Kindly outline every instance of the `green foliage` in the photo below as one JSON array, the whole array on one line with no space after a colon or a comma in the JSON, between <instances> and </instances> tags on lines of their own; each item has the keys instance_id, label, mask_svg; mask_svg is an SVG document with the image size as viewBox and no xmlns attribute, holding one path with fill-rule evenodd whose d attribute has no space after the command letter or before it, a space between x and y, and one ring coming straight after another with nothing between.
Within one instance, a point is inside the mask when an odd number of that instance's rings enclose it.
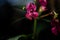
<instances>
[{"instance_id":1,"label":"green foliage","mask_svg":"<svg viewBox=\"0 0 60 40\"><path fill-rule=\"evenodd\" d=\"M35 23L36 27L36 32L38 38L39 33L45 28L50 25L47 24L51 21L46 19L45 19L41 19L44 21L40 22L41 20L38 21L37 19L37 26ZM19 35L15 37L10 38L7 40L17 40L21 38L26 39L24 40L28 39L28 37L32 39L33 34L32 36L32 34L34 33L27 35L21 34L23 35ZM21 18L17 20L14 21L13 24L22 20L26 18L24 16L26 12L27 11L23 10L19 12L17 12L20 16ZM23 6L19 6L18 9L22 9ZM33 29L33 27L31 28ZM41 17L41 14L40 15ZM40 18L39 17L39 19L40 19ZM32 30L32 31L33 31L34 30Z\"/></svg>"}]
</instances>

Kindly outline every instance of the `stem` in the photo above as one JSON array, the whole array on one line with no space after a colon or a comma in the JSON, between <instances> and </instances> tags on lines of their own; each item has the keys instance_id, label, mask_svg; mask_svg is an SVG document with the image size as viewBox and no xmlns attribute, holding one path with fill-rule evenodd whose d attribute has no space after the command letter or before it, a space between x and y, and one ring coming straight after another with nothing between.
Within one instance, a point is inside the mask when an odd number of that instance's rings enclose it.
<instances>
[{"instance_id":1,"label":"stem","mask_svg":"<svg viewBox=\"0 0 60 40\"><path fill-rule=\"evenodd\" d=\"M47 14L40 16L40 18L43 18L49 16L51 14Z\"/></svg>"},{"instance_id":2,"label":"stem","mask_svg":"<svg viewBox=\"0 0 60 40\"><path fill-rule=\"evenodd\" d=\"M33 33L33 39L36 40L35 36L36 38L36 26L37 20L35 18L34 22L34 26Z\"/></svg>"}]
</instances>

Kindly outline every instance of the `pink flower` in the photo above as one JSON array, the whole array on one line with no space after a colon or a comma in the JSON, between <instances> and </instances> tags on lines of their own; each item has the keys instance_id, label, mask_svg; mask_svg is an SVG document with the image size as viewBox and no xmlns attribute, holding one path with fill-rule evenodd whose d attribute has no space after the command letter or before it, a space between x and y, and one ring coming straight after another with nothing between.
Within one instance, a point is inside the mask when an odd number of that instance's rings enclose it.
<instances>
[{"instance_id":1,"label":"pink flower","mask_svg":"<svg viewBox=\"0 0 60 40\"><path fill-rule=\"evenodd\" d=\"M56 27L53 27L51 30L54 35L58 35Z\"/></svg>"},{"instance_id":2,"label":"pink flower","mask_svg":"<svg viewBox=\"0 0 60 40\"><path fill-rule=\"evenodd\" d=\"M26 10L29 11L36 11L36 5L33 3L28 3L26 6Z\"/></svg>"},{"instance_id":3,"label":"pink flower","mask_svg":"<svg viewBox=\"0 0 60 40\"><path fill-rule=\"evenodd\" d=\"M46 11L47 10L46 5L47 7L47 0L39 0L40 6L41 4L41 9L42 11Z\"/></svg>"},{"instance_id":4,"label":"pink flower","mask_svg":"<svg viewBox=\"0 0 60 40\"><path fill-rule=\"evenodd\" d=\"M39 0L39 1L41 5L42 6L46 6L47 4L47 0Z\"/></svg>"},{"instance_id":5,"label":"pink flower","mask_svg":"<svg viewBox=\"0 0 60 40\"><path fill-rule=\"evenodd\" d=\"M31 13L26 13L25 17L30 20L32 20L32 18L37 19L38 15L38 12L31 12L33 13L29 12Z\"/></svg>"},{"instance_id":6,"label":"pink flower","mask_svg":"<svg viewBox=\"0 0 60 40\"><path fill-rule=\"evenodd\" d=\"M44 12L45 11L47 10L45 6L41 6L41 8Z\"/></svg>"},{"instance_id":7,"label":"pink flower","mask_svg":"<svg viewBox=\"0 0 60 40\"><path fill-rule=\"evenodd\" d=\"M55 20L54 18L51 22L51 26L52 26L51 30L54 35L57 35L57 30L55 22Z\"/></svg>"},{"instance_id":8,"label":"pink flower","mask_svg":"<svg viewBox=\"0 0 60 40\"><path fill-rule=\"evenodd\" d=\"M37 19L38 15L38 12L33 12L32 15L33 18L36 19Z\"/></svg>"},{"instance_id":9,"label":"pink flower","mask_svg":"<svg viewBox=\"0 0 60 40\"><path fill-rule=\"evenodd\" d=\"M33 3L28 3L26 6L27 13L26 13L25 17L30 20L32 20L32 18L35 19L37 19L38 15L38 12L36 12L36 5Z\"/></svg>"},{"instance_id":10,"label":"pink flower","mask_svg":"<svg viewBox=\"0 0 60 40\"><path fill-rule=\"evenodd\" d=\"M30 13L26 13L25 17L30 20L32 20L32 14Z\"/></svg>"},{"instance_id":11,"label":"pink flower","mask_svg":"<svg viewBox=\"0 0 60 40\"><path fill-rule=\"evenodd\" d=\"M60 23L56 20L58 19L53 19L51 22L52 29L51 30L54 35L58 35L58 32L60 32Z\"/></svg>"}]
</instances>

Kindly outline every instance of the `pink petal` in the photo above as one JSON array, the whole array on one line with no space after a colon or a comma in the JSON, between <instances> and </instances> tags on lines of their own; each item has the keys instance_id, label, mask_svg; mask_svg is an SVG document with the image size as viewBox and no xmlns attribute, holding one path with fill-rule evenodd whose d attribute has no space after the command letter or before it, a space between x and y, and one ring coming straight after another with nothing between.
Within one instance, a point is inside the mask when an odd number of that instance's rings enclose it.
<instances>
[{"instance_id":1,"label":"pink petal","mask_svg":"<svg viewBox=\"0 0 60 40\"><path fill-rule=\"evenodd\" d=\"M36 5L33 3L31 4L33 9L34 9L35 12L36 10Z\"/></svg>"},{"instance_id":2,"label":"pink petal","mask_svg":"<svg viewBox=\"0 0 60 40\"><path fill-rule=\"evenodd\" d=\"M38 12L33 12L33 18L36 19L37 19L38 15L39 17Z\"/></svg>"},{"instance_id":3,"label":"pink petal","mask_svg":"<svg viewBox=\"0 0 60 40\"><path fill-rule=\"evenodd\" d=\"M26 9L29 10L30 10L29 6L30 8L30 4L29 2L26 6Z\"/></svg>"},{"instance_id":4,"label":"pink petal","mask_svg":"<svg viewBox=\"0 0 60 40\"><path fill-rule=\"evenodd\" d=\"M33 3L28 3L26 6L27 14L25 15L27 19L32 20L32 18L36 19L38 17L38 13L33 11L36 11L36 5Z\"/></svg>"},{"instance_id":5,"label":"pink petal","mask_svg":"<svg viewBox=\"0 0 60 40\"><path fill-rule=\"evenodd\" d=\"M45 11L47 10L45 6L41 6L42 10Z\"/></svg>"},{"instance_id":6,"label":"pink petal","mask_svg":"<svg viewBox=\"0 0 60 40\"><path fill-rule=\"evenodd\" d=\"M39 1L41 5L42 6L46 6L47 4L47 0L39 0Z\"/></svg>"},{"instance_id":7,"label":"pink petal","mask_svg":"<svg viewBox=\"0 0 60 40\"><path fill-rule=\"evenodd\" d=\"M54 35L58 35L56 27L53 27L51 30Z\"/></svg>"},{"instance_id":8,"label":"pink petal","mask_svg":"<svg viewBox=\"0 0 60 40\"><path fill-rule=\"evenodd\" d=\"M26 6L26 10L30 11L33 10L31 11L36 11L36 5L33 3L28 3Z\"/></svg>"},{"instance_id":9,"label":"pink petal","mask_svg":"<svg viewBox=\"0 0 60 40\"><path fill-rule=\"evenodd\" d=\"M32 20L32 14L30 13L26 13L25 17L30 20Z\"/></svg>"}]
</instances>

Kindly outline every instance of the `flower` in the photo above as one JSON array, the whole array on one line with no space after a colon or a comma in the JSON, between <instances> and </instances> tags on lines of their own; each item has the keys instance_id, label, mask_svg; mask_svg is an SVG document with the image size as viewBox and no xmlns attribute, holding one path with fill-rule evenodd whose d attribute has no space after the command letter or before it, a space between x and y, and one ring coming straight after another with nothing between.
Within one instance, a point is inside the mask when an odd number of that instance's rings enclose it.
<instances>
[{"instance_id":1,"label":"flower","mask_svg":"<svg viewBox=\"0 0 60 40\"><path fill-rule=\"evenodd\" d=\"M47 0L39 0L41 7L40 5L39 12L42 12L47 10L46 5L47 7Z\"/></svg>"},{"instance_id":2,"label":"flower","mask_svg":"<svg viewBox=\"0 0 60 40\"><path fill-rule=\"evenodd\" d=\"M38 15L38 12L31 12L33 13L29 12L31 13L26 13L25 17L30 20L32 20L32 18L37 19Z\"/></svg>"},{"instance_id":3,"label":"flower","mask_svg":"<svg viewBox=\"0 0 60 40\"><path fill-rule=\"evenodd\" d=\"M26 10L29 11L36 11L36 5L33 3L28 3L26 6Z\"/></svg>"},{"instance_id":4,"label":"flower","mask_svg":"<svg viewBox=\"0 0 60 40\"><path fill-rule=\"evenodd\" d=\"M51 22L52 29L51 30L54 35L58 35L58 32L60 32L60 24L58 20L59 19L53 19Z\"/></svg>"},{"instance_id":5,"label":"flower","mask_svg":"<svg viewBox=\"0 0 60 40\"><path fill-rule=\"evenodd\" d=\"M42 6L46 6L47 4L47 0L39 0L39 1L41 5Z\"/></svg>"},{"instance_id":6,"label":"flower","mask_svg":"<svg viewBox=\"0 0 60 40\"><path fill-rule=\"evenodd\" d=\"M33 18L36 19L37 19L38 15L38 12L33 12L32 15Z\"/></svg>"},{"instance_id":7,"label":"flower","mask_svg":"<svg viewBox=\"0 0 60 40\"><path fill-rule=\"evenodd\" d=\"M32 20L32 18L35 19L37 19L38 15L38 12L36 12L36 5L33 3L28 3L26 6L27 13L26 13L25 17L30 20Z\"/></svg>"},{"instance_id":8,"label":"flower","mask_svg":"<svg viewBox=\"0 0 60 40\"><path fill-rule=\"evenodd\" d=\"M51 30L54 35L58 35L56 27L53 27Z\"/></svg>"},{"instance_id":9,"label":"flower","mask_svg":"<svg viewBox=\"0 0 60 40\"><path fill-rule=\"evenodd\" d=\"M39 12L42 12L47 10L45 6L42 6L39 8Z\"/></svg>"},{"instance_id":10,"label":"flower","mask_svg":"<svg viewBox=\"0 0 60 40\"><path fill-rule=\"evenodd\" d=\"M51 30L54 35L57 35L58 34L57 31L55 20L54 18L51 22L51 26L52 26Z\"/></svg>"},{"instance_id":11,"label":"flower","mask_svg":"<svg viewBox=\"0 0 60 40\"><path fill-rule=\"evenodd\" d=\"M26 13L25 17L30 20L32 20L32 14L30 13Z\"/></svg>"}]
</instances>

